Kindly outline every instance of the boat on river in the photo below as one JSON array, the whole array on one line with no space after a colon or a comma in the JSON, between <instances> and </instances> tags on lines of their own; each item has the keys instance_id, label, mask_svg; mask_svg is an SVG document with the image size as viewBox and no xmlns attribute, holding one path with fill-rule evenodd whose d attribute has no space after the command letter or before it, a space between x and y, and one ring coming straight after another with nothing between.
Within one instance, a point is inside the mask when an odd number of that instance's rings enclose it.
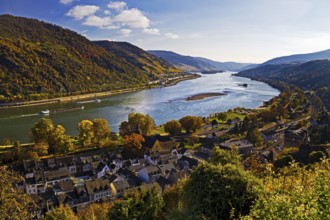
<instances>
[{"instance_id":1,"label":"boat on river","mask_svg":"<svg viewBox=\"0 0 330 220\"><path fill-rule=\"evenodd\" d=\"M43 110L39 113L45 115L49 115L50 114L50 110L46 109L47 110Z\"/></svg>"},{"instance_id":2,"label":"boat on river","mask_svg":"<svg viewBox=\"0 0 330 220\"><path fill-rule=\"evenodd\" d=\"M47 110L49 109L41 111L40 114L45 115L47 115L57 113L70 111L77 110L84 110L85 107L83 106L80 106L76 107L72 107L57 109L51 110Z\"/></svg>"},{"instance_id":3,"label":"boat on river","mask_svg":"<svg viewBox=\"0 0 330 220\"><path fill-rule=\"evenodd\" d=\"M101 99L93 99L95 100L90 100L77 102L75 103L79 104L92 103L101 103Z\"/></svg>"}]
</instances>

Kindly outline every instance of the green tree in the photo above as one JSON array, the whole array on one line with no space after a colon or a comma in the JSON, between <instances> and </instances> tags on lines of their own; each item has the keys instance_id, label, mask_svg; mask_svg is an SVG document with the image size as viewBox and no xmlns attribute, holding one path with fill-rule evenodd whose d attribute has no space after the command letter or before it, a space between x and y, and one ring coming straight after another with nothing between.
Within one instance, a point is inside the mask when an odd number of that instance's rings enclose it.
<instances>
[{"instance_id":1,"label":"green tree","mask_svg":"<svg viewBox=\"0 0 330 220\"><path fill-rule=\"evenodd\" d=\"M220 165L214 165L207 163L203 163L196 168L192 173L184 188L185 202L188 208L195 216L199 216L199 218L212 219L221 219L238 218L239 216L249 214L250 208L258 197L259 192L261 188L261 184L249 173L237 166L232 164Z\"/></svg>"},{"instance_id":2,"label":"green tree","mask_svg":"<svg viewBox=\"0 0 330 220\"><path fill-rule=\"evenodd\" d=\"M95 119L91 122L93 123L92 128L94 136L93 137L93 143L96 144L101 145L101 142L103 142L107 140L110 136L110 129L108 123L106 119L98 118L96 119Z\"/></svg>"},{"instance_id":3,"label":"green tree","mask_svg":"<svg viewBox=\"0 0 330 220\"><path fill-rule=\"evenodd\" d=\"M186 130L186 133L189 133L194 132L202 127L203 121L201 117L193 116L186 116L182 118L178 121L180 122L182 127Z\"/></svg>"},{"instance_id":4,"label":"green tree","mask_svg":"<svg viewBox=\"0 0 330 220\"><path fill-rule=\"evenodd\" d=\"M32 214L35 208L36 208L31 197L27 194L18 192L17 185L22 182L23 178L16 173L11 171L5 166L0 166L0 171L1 175L0 182L0 219L11 219L15 220L28 219L33 217Z\"/></svg>"},{"instance_id":5,"label":"green tree","mask_svg":"<svg viewBox=\"0 0 330 220\"><path fill-rule=\"evenodd\" d=\"M246 138L252 143L253 143L255 147L259 147L262 146L263 142L263 140L262 136L260 132L256 127L255 129L249 130L248 130Z\"/></svg>"},{"instance_id":6,"label":"green tree","mask_svg":"<svg viewBox=\"0 0 330 220\"><path fill-rule=\"evenodd\" d=\"M157 192L154 187L152 190L136 192L127 196L122 200L116 201L113 207L110 211L109 215L109 219L117 220L126 219L164 219L164 202L162 196Z\"/></svg>"},{"instance_id":7,"label":"green tree","mask_svg":"<svg viewBox=\"0 0 330 220\"><path fill-rule=\"evenodd\" d=\"M217 114L217 119L222 121L222 122L226 121L227 117L227 113L223 112L221 112Z\"/></svg>"},{"instance_id":8,"label":"green tree","mask_svg":"<svg viewBox=\"0 0 330 220\"><path fill-rule=\"evenodd\" d=\"M182 129L181 124L179 121L175 120L172 120L168 122L164 125L164 129L166 133L167 132L172 136L180 134Z\"/></svg>"},{"instance_id":9,"label":"green tree","mask_svg":"<svg viewBox=\"0 0 330 220\"><path fill-rule=\"evenodd\" d=\"M46 213L45 220L78 220L78 218L74 213L70 207L66 205L61 205L57 208L53 209L49 212Z\"/></svg>"},{"instance_id":10,"label":"green tree","mask_svg":"<svg viewBox=\"0 0 330 220\"><path fill-rule=\"evenodd\" d=\"M210 163L217 165L218 164L224 165L229 164L233 164L239 166L240 166L241 162L241 158L239 155L238 151L234 146L230 151L222 150L218 146L214 147L211 153Z\"/></svg>"},{"instance_id":11,"label":"green tree","mask_svg":"<svg viewBox=\"0 0 330 220\"><path fill-rule=\"evenodd\" d=\"M94 137L93 128L93 122L92 122L89 120L81 120L83 121L79 122L77 127L78 133L78 137L79 143L80 143L82 147L84 147L91 143L91 141Z\"/></svg>"}]
</instances>

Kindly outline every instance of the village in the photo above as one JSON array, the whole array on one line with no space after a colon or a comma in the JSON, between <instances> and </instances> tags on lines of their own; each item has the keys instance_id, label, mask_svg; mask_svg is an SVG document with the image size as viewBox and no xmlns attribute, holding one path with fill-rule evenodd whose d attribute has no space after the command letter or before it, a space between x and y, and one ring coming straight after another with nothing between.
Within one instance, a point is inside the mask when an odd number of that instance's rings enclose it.
<instances>
[{"instance_id":1,"label":"village","mask_svg":"<svg viewBox=\"0 0 330 220\"><path fill-rule=\"evenodd\" d=\"M232 117L222 123L214 119L217 115L212 115L208 118L203 118L203 123L198 131L188 134L173 135L163 134L143 135L143 140L140 151L143 155L132 157L124 153L124 147L119 147L115 152L99 148L67 155L48 158L30 159L23 160L22 164L13 165L12 168L23 176L25 180L18 186L21 192L30 194L38 207L37 217L42 217L47 212L61 204L69 205L73 210L77 211L89 204L95 202L109 202L121 198L127 193L144 190L155 189L160 193L166 188L176 183L179 179L188 177L195 166L209 160L215 147L226 150L236 149L241 156L244 167L249 170L249 161L252 156L258 160L261 164L272 163L279 159L282 154L283 149L289 149L293 147L298 148L310 142L309 130L311 127L326 126L312 120L308 111L309 106L307 102L286 116L286 120L281 122L277 121L260 125L260 120L251 118L251 113L262 110L249 110L237 108L226 113ZM249 137L249 134L245 135L243 127L250 130L251 125L256 126L257 137ZM228 118L217 117L223 120Z\"/></svg>"}]
</instances>

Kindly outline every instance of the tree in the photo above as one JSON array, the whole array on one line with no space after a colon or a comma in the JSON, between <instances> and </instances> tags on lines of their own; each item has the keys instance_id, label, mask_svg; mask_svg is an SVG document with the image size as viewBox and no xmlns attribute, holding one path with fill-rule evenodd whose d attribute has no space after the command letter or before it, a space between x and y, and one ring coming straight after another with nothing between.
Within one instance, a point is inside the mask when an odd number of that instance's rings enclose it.
<instances>
[{"instance_id":1,"label":"tree","mask_svg":"<svg viewBox=\"0 0 330 220\"><path fill-rule=\"evenodd\" d=\"M1 175L0 182L0 219L18 219L16 220L24 219L28 219L34 217L30 215L32 215L35 208L34 204L31 197L27 194L18 192L17 187L20 182L24 179L16 173L9 170L4 166L0 166L0 171Z\"/></svg>"},{"instance_id":2,"label":"tree","mask_svg":"<svg viewBox=\"0 0 330 220\"><path fill-rule=\"evenodd\" d=\"M140 113L130 113L128 116L128 121L125 121L121 123L120 128L120 135L123 136L133 133L140 133L144 135L149 135L152 130L153 130L155 126L155 122L154 121L149 114L145 115L144 115Z\"/></svg>"},{"instance_id":3,"label":"tree","mask_svg":"<svg viewBox=\"0 0 330 220\"><path fill-rule=\"evenodd\" d=\"M211 153L210 163L217 165L218 164L224 165L229 164L233 164L239 166L240 166L241 162L241 158L239 155L238 151L234 146L230 151L222 150L218 146L214 147Z\"/></svg>"},{"instance_id":4,"label":"tree","mask_svg":"<svg viewBox=\"0 0 330 220\"><path fill-rule=\"evenodd\" d=\"M166 133L167 132L172 136L180 134L182 129L181 124L179 121L175 120L172 120L168 122L164 125L164 129Z\"/></svg>"},{"instance_id":5,"label":"tree","mask_svg":"<svg viewBox=\"0 0 330 220\"><path fill-rule=\"evenodd\" d=\"M195 116L186 116L182 118L178 121L180 122L182 127L186 130L186 133L189 133L194 132L202 127L203 122L202 118Z\"/></svg>"},{"instance_id":6,"label":"tree","mask_svg":"<svg viewBox=\"0 0 330 220\"><path fill-rule=\"evenodd\" d=\"M106 119L99 118L92 120L93 126L92 124L93 136L93 143L96 144L101 144L101 141L106 141L110 136L110 129L108 123Z\"/></svg>"},{"instance_id":7,"label":"tree","mask_svg":"<svg viewBox=\"0 0 330 220\"><path fill-rule=\"evenodd\" d=\"M52 153L65 153L70 151L73 150L73 145L70 136L66 135L65 133L65 129L62 125L58 125L53 131L49 138L49 151Z\"/></svg>"},{"instance_id":8,"label":"tree","mask_svg":"<svg viewBox=\"0 0 330 220\"><path fill-rule=\"evenodd\" d=\"M213 119L211 123L213 128L215 126L218 125L218 123L216 119Z\"/></svg>"},{"instance_id":9,"label":"tree","mask_svg":"<svg viewBox=\"0 0 330 220\"><path fill-rule=\"evenodd\" d=\"M260 132L257 128L250 130L247 132L247 136L246 137L250 142L254 144L255 147L259 147L262 146L263 142L263 140L262 136Z\"/></svg>"},{"instance_id":10,"label":"tree","mask_svg":"<svg viewBox=\"0 0 330 220\"><path fill-rule=\"evenodd\" d=\"M142 191L131 194L127 196L122 200L114 202L114 205L109 214L109 219L119 220L122 219L164 219L164 215L163 211L164 207L164 203L163 199L159 193L158 193L155 188L147 191Z\"/></svg>"},{"instance_id":11,"label":"tree","mask_svg":"<svg viewBox=\"0 0 330 220\"><path fill-rule=\"evenodd\" d=\"M49 148L48 143L42 142L34 144L33 149L33 151L37 153L39 157L40 156L44 156L48 155L48 150Z\"/></svg>"},{"instance_id":12,"label":"tree","mask_svg":"<svg viewBox=\"0 0 330 220\"><path fill-rule=\"evenodd\" d=\"M49 212L46 213L45 220L78 220L78 218L74 213L70 207L66 205L61 205L57 208L53 209Z\"/></svg>"},{"instance_id":13,"label":"tree","mask_svg":"<svg viewBox=\"0 0 330 220\"><path fill-rule=\"evenodd\" d=\"M49 138L52 133L54 129L54 125L51 119L47 118L43 118L42 120L34 125L32 129L31 129L34 141L36 143L44 142L49 143Z\"/></svg>"},{"instance_id":14,"label":"tree","mask_svg":"<svg viewBox=\"0 0 330 220\"><path fill-rule=\"evenodd\" d=\"M221 112L217 114L217 118L223 122L226 121L227 117L227 114L225 112Z\"/></svg>"},{"instance_id":15,"label":"tree","mask_svg":"<svg viewBox=\"0 0 330 220\"><path fill-rule=\"evenodd\" d=\"M146 141L145 140L142 135L133 133L132 134L124 136L124 138L123 139L125 144L128 148L136 150L140 150L142 146L142 142Z\"/></svg>"},{"instance_id":16,"label":"tree","mask_svg":"<svg viewBox=\"0 0 330 220\"><path fill-rule=\"evenodd\" d=\"M85 207L77 213L78 217L79 220L108 220L109 218L109 213L113 206L113 203L91 203L91 204L86 207Z\"/></svg>"},{"instance_id":17,"label":"tree","mask_svg":"<svg viewBox=\"0 0 330 220\"><path fill-rule=\"evenodd\" d=\"M92 139L94 138L93 127L93 122L92 122L89 120L83 120L79 123L78 124L77 128L78 132L78 137L79 143L80 143L82 147L84 147L89 144L90 144Z\"/></svg>"},{"instance_id":18,"label":"tree","mask_svg":"<svg viewBox=\"0 0 330 220\"><path fill-rule=\"evenodd\" d=\"M192 173L184 188L184 193L185 203L190 211L191 212L200 219L223 219L238 218L239 216L248 214L251 206L257 198L262 185L252 175L241 168L232 164L220 165L214 165L207 163L202 163Z\"/></svg>"}]
</instances>

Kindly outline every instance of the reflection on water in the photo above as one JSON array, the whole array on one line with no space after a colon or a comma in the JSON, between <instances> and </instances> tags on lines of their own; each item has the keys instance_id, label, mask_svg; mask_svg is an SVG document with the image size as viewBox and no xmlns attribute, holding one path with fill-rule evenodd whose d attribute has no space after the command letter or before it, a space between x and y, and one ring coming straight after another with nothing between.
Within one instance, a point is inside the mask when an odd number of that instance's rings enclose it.
<instances>
[{"instance_id":1,"label":"reflection on water","mask_svg":"<svg viewBox=\"0 0 330 220\"><path fill-rule=\"evenodd\" d=\"M84 103L85 110L77 110L52 114L49 117L57 124L62 124L70 135L76 135L76 126L78 122L84 119L92 119L100 117L108 120L112 131L118 131L118 127L121 122L127 119L127 115L131 112L139 112L145 114L150 114L157 124L163 123L172 119L178 119L186 115L192 115L205 116L215 112L225 111L238 106L248 108L254 108L260 105L265 101L279 94L279 91L266 84L245 78L233 76L228 72L224 73L204 75L200 78L193 80L185 81L171 87L166 87L104 97L101 103ZM34 123L40 120L43 116L38 114L41 110L50 109L57 109L74 106L77 103L57 103L55 104L9 109L0 109L0 140L5 137L9 137L12 140L28 141L29 137L29 132ZM201 93L207 93L209 92L226 92L224 96L211 97L206 99L193 101L184 101L187 97ZM248 87L238 86L245 83L248 84Z\"/></svg>"}]
</instances>

